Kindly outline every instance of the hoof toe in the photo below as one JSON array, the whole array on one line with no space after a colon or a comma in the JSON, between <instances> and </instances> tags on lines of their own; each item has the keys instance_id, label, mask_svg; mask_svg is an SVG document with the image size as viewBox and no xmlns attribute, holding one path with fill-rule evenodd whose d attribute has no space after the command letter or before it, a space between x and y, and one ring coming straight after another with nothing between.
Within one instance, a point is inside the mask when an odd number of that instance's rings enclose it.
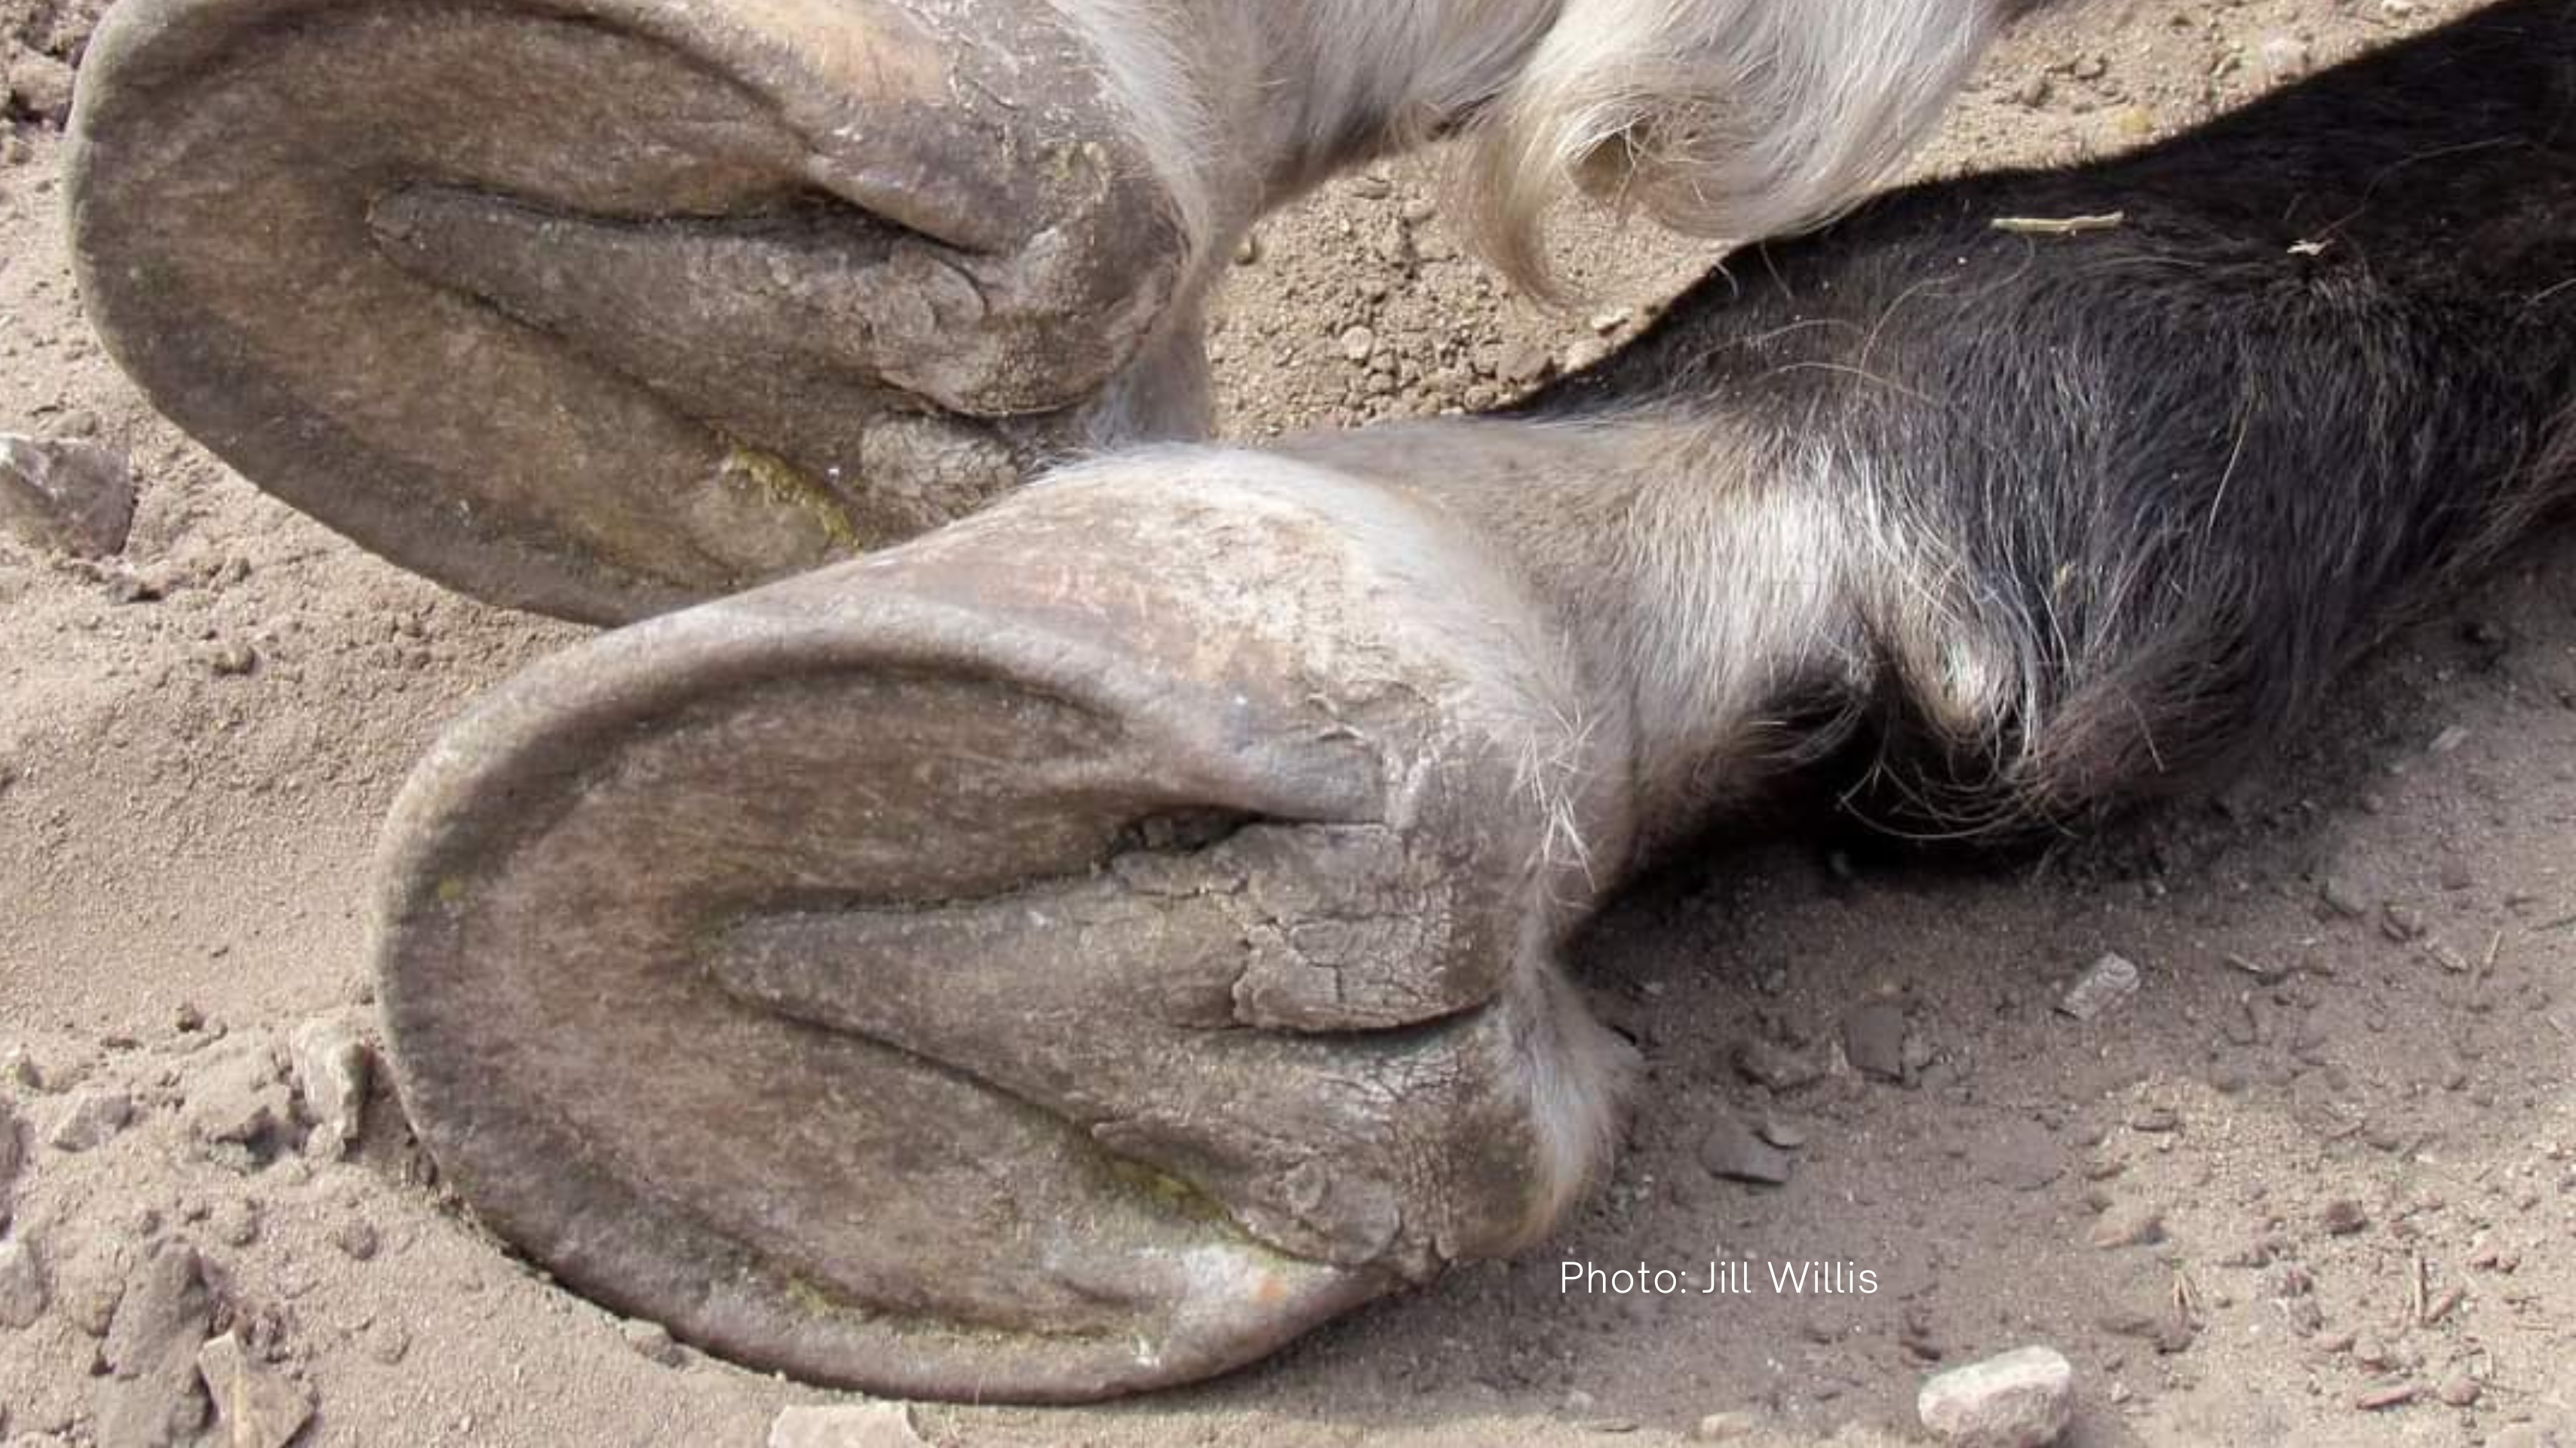
<instances>
[{"instance_id":1,"label":"hoof toe","mask_svg":"<svg viewBox=\"0 0 2576 1448\"><path fill-rule=\"evenodd\" d=\"M1531 683L1493 678L1488 656L1383 626L1348 557L1306 556L1289 631L1251 621L1218 545L1203 568L1100 535L1158 524L1058 487L922 544L612 634L538 669L454 730L406 792L390 831L377 953L399 1081L427 1143L481 1214L570 1283L734 1358L889 1393L1041 1400L1084 1399L1197 1378L1258 1357L1324 1319L1467 1258L1511 1249L1548 1223L1597 1150L1615 1051L1553 978L1546 831L1510 764L1530 743L1495 725ZM1285 510L1249 521L1274 548L1298 545ZM1069 562L1058 542L1070 525L1104 545Z\"/></svg>"}]
</instances>

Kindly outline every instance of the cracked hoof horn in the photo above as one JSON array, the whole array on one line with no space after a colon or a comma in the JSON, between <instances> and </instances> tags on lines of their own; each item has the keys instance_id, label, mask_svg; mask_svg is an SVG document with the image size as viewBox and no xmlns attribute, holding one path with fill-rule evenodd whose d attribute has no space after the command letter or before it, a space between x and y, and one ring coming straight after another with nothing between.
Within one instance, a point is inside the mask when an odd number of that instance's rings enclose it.
<instances>
[{"instance_id":1,"label":"cracked hoof horn","mask_svg":"<svg viewBox=\"0 0 2576 1448\"><path fill-rule=\"evenodd\" d=\"M407 789L388 828L376 948L398 1080L426 1143L481 1216L571 1285L739 1361L885 1393L1046 1401L1084 1399L1190 1380L1251 1360L1349 1307L1544 1232L1603 1146L1618 1052L1556 977L1550 954L1582 888L1524 765L1568 754L1553 665L1526 652L1522 602L1424 520L1361 490L1124 484L1056 483L910 546L616 632L541 665L451 731Z\"/></svg>"},{"instance_id":2,"label":"cracked hoof horn","mask_svg":"<svg viewBox=\"0 0 2576 1448\"><path fill-rule=\"evenodd\" d=\"M109 349L162 410L259 485L398 563L486 599L598 622L625 621L897 541L979 507L1067 442L1195 432L1203 415L1203 366L1189 319L1169 315L1184 241L1077 47L1041 0L994 0L927 20L888 0L781 0L750 7L661 0L383 0L123 0L96 37L83 70L67 186L84 298Z\"/></svg>"}]
</instances>

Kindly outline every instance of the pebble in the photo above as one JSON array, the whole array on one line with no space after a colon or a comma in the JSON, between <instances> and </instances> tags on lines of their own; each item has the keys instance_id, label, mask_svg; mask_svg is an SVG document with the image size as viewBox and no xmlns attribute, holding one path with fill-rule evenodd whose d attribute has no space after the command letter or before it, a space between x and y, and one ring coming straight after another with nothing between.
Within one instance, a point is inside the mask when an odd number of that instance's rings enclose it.
<instances>
[{"instance_id":1,"label":"pebble","mask_svg":"<svg viewBox=\"0 0 2576 1448\"><path fill-rule=\"evenodd\" d=\"M380 1249L380 1236L375 1227L363 1217L351 1216L342 1219L329 1230L328 1238L333 1245L353 1260L364 1261L372 1259Z\"/></svg>"},{"instance_id":2,"label":"pebble","mask_svg":"<svg viewBox=\"0 0 2576 1448\"><path fill-rule=\"evenodd\" d=\"M2114 1203L2106 1209L2090 1230L2087 1238L2094 1247L2107 1250L2136 1245L2151 1245L2165 1239L2161 1209L2142 1203Z\"/></svg>"},{"instance_id":3,"label":"pebble","mask_svg":"<svg viewBox=\"0 0 2576 1448\"><path fill-rule=\"evenodd\" d=\"M2064 1356L2046 1346L2032 1346L1938 1374L1925 1382L1917 1395L1917 1412L1924 1426L1938 1439L1957 1448L2041 1448L2056 1441L2070 1425L2074 1405L2072 1367Z\"/></svg>"},{"instance_id":4,"label":"pebble","mask_svg":"<svg viewBox=\"0 0 2576 1448\"><path fill-rule=\"evenodd\" d=\"M2455 1372L2446 1377L2436 1389L2436 1395L2440 1401L2449 1406L2463 1408L2475 1405L2482 1395L2481 1386L2467 1374Z\"/></svg>"},{"instance_id":5,"label":"pebble","mask_svg":"<svg viewBox=\"0 0 2576 1448\"><path fill-rule=\"evenodd\" d=\"M2393 902L2383 905L2381 924L2382 934L2395 943L2410 943L2425 934L2426 926L2421 912L2411 907Z\"/></svg>"},{"instance_id":6,"label":"pebble","mask_svg":"<svg viewBox=\"0 0 2576 1448\"><path fill-rule=\"evenodd\" d=\"M2394 1383L2373 1386L2358 1393L2353 1400L2353 1407L2359 1411L2377 1411L2404 1405L2414 1400L2418 1394L2418 1388L2412 1383Z\"/></svg>"},{"instance_id":7,"label":"pebble","mask_svg":"<svg viewBox=\"0 0 2576 1448\"><path fill-rule=\"evenodd\" d=\"M1733 1057L1736 1072L1747 1080L1779 1092L1793 1091L1822 1079L1824 1069L1808 1055L1758 1037L1738 1042Z\"/></svg>"},{"instance_id":8,"label":"pebble","mask_svg":"<svg viewBox=\"0 0 2576 1448\"><path fill-rule=\"evenodd\" d=\"M2370 912L2367 898L2347 880L2334 876L2329 876L2320 883L2319 891L2321 900L2335 915L2350 919L2358 919Z\"/></svg>"},{"instance_id":9,"label":"pebble","mask_svg":"<svg viewBox=\"0 0 2576 1448\"><path fill-rule=\"evenodd\" d=\"M678 1366L682 1360L681 1350L666 1328L659 1323L630 1319L619 1323L619 1336L629 1348L647 1360L666 1367Z\"/></svg>"},{"instance_id":10,"label":"pebble","mask_svg":"<svg viewBox=\"0 0 2576 1448\"><path fill-rule=\"evenodd\" d=\"M1362 362L1367 360L1377 348L1378 343L1376 335L1372 329L1364 325L1354 325L1340 334L1339 345L1342 355L1351 362Z\"/></svg>"},{"instance_id":11,"label":"pebble","mask_svg":"<svg viewBox=\"0 0 2576 1448\"><path fill-rule=\"evenodd\" d=\"M230 1143L250 1149L255 1158L264 1155L293 1120L293 1101L274 1051L262 1043L252 1043L225 1053L209 1064L188 1090L183 1119L192 1134L206 1143Z\"/></svg>"},{"instance_id":12,"label":"pebble","mask_svg":"<svg viewBox=\"0 0 2576 1448\"><path fill-rule=\"evenodd\" d=\"M1876 1002L1858 1007L1846 1015L1841 1026L1845 1054L1854 1069L1871 1076L1900 1082L1905 1075L1904 1055L1906 1024L1903 1011L1892 1003Z\"/></svg>"},{"instance_id":13,"label":"pebble","mask_svg":"<svg viewBox=\"0 0 2576 1448\"><path fill-rule=\"evenodd\" d=\"M284 1448L314 1415L315 1401L309 1389L283 1374L254 1363L236 1335L229 1332L204 1342L196 1354L198 1371L211 1397L217 1424L212 1443L223 1448Z\"/></svg>"},{"instance_id":14,"label":"pebble","mask_svg":"<svg viewBox=\"0 0 2576 1448\"><path fill-rule=\"evenodd\" d=\"M1702 1166L1716 1177L1766 1185L1783 1185L1790 1179L1794 1163L1787 1152L1764 1140L1731 1114L1722 1118L1701 1142L1698 1155Z\"/></svg>"},{"instance_id":15,"label":"pebble","mask_svg":"<svg viewBox=\"0 0 2576 1448\"><path fill-rule=\"evenodd\" d=\"M0 1224L7 1220L11 1195L20 1174L25 1165L21 1122L13 1107L5 1100L0 1100Z\"/></svg>"},{"instance_id":16,"label":"pebble","mask_svg":"<svg viewBox=\"0 0 2576 1448\"><path fill-rule=\"evenodd\" d=\"M335 1158L343 1156L360 1135L371 1070L367 1046L347 1023L327 1017L307 1021L292 1034L290 1049L293 1075L304 1118L315 1127L306 1142L307 1153Z\"/></svg>"},{"instance_id":17,"label":"pebble","mask_svg":"<svg viewBox=\"0 0 2576 1448\"><path fill-rule=\"evenodd\" d=\"M1765 1141L1784 1150L1795 1151L1803 1148L1809 1140L1807 1132L1796 1124L1779 1117L1766 1115L1756 1129L1759 1136Z\"/></svg>"},{"instance_id":18,"label":"pebble","mask_svg":"<svg viewBox=\"0 0 2576 1448\"><path fill-rule=\"evenodd\" d=\"M22 1236L0 1241L0 1325L19 1330L29 1327L41 1316L49 1302L49 1293L42 1266L33 1243Z\"/></svg>"},{"instance_id":19,"label":"pebble","mask_svg":"<svg viewBox=\"0 0 2576 1448\"><path fill-rule=\"evenodd\" d=\"M1501 356L1497 365L1498 375L1505 381L1519 385L1534 383L1546 376L1554 365L1554 359L1546 347L1524 340L1512 344Z\"/></svg>"},{"instance_id":20,"label":"pebble","mask_svg":"<svg viewBox=\"0 0 2576 1448\"><path fill-rule=\"evenodd\" d=\"M34 1092L49 1094L62 1090L68 1083L58 1079L44 1067L23 1043L10 1045L5 1052L0 1052L0 1078Z\"/></svg>"},{"instance_id":21,"label":"pebble","mask_svg":"<svg viewBox=\"0 0 2576 1448\"><path fill-rule=\"evenodd\" d=\"M24 113L46 123L61 126L70 113L75 75L71 67L57 58L32 50L20 50L7 64L8 90L14 94L15 104Z\"/></svg>"},{"instance_id":22,"label":"pebble","mask_svg":"<svg viewBox=\"0 0 2576 1448\"><path fill-rule=\"evenodd\" d=\"M2314 69L2313 47L2295 35L2274 35L2262 41L2259 50L2263 66L2269 78L2275 81L2289 81L2305 76Z\"/></svg>"},{"instance_id":23,"label":"pebble","mask_svg":"<svg viewBox=\"0 0 2576 1448\"><path fill-rule=\"evenodd\" d=\"M2368 1215L2358 1202L2349 1198L2337 1198L2327 1202L2319 1211L2317 1219L2320 1227L2330 1235L2341 1236L2352 1235L2363 1230L2369 1223Z\"/></svg>"},{"instance_id":24,"label":"pebble","mask_svg":"<svg viewBox=\"0 0 2576 1448\"><path fill-rule=\"evenodd\" d=\"M82 1152L101 1146L121 1132L133 1118L132 1099L122 1090L90 1089L72 1094L47 1138L52 1147L67 1152Z\"/></svg>"},{"instance_id":25,"label":"pebble","mask_svg":"<svg viewBox=\"0 0 2576 1448\"><path fill-rule=\"evenodd\" d=\"M2181 1130L2182 1122L2179 1113L2170 1106L2152 1105L2140 1108L2128 1117L2128 1126L2135 1131L2148 1134L2169 1134Z\"/></svg>"},{"instance_id":26,"label":"pebble","mask_svg":"<svg viewBox=\"0 0 2576 1448\"><path fill-rule=\"evenodd\" d=\"M2056 1004L2057 1011L2081 1022L2090 1022L2124 1001L2138 990L2141 978L2138 966L2117 953L2104 953L2069 988Z\"/></svg>"},{"instance_id":27,"label":"pebble","mask_svg":"<svg viewBox=\"0 0 2576 1448\"><path fill-rule=\"evenodd\" d=\"M111 556L124 548L135 507L135 492L125 459L116 452L87 444L39 441L22 435L0 434L0 525L31 546L93 559Z\"/></svg>"},{"instance_id":28,"label":"pebble","mask_svg":"<svg viewBox=\"0 0 2576 1448\"><path fill-rule=\"evenodd\" d=\"M1739 1411L1726 1411L1706 1415L1699 1419L1692 1432L1693 1441L1703 1443L1727 1443L1749 1438L1758 1430L1758 1423L1752 1414Z\"/></svg>"},{"instance_id":29,"label":"pebble","mask_svg":"<svg viewBox=\"0 0 2576 1448\"><path fill-rule=\"evenodd\" d=\"M909 1405L898 1403L870 1403L845 1405L800 1405L783 1408L771 1424L766 1448L916 1448L924 1442L913 1427Z\"/></svg>"},{"instance_id":30,"label":"pebble","mask_svg":"<svg viewBox=\"0 0 2576 1448\"><path fill-rule=\"evenodd\" d=\"M205 1421L208 1408L196 1356L212 1322L213 1304L196 1253L186 1246L171 1246L138 1265L129 1276L106 1333L100 1355L108 1370L93 1386L93 1434L98 1448L156 1448L164 1443L189 1441Z\"/></svg>"}]
</instances>

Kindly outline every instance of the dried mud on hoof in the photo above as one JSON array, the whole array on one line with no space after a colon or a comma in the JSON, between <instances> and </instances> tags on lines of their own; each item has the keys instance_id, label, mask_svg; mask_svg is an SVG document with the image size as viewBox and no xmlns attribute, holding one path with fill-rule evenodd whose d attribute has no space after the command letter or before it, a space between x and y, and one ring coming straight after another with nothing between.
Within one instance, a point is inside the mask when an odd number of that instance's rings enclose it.
<instances>
[{"instance_id":1,"label":"dried mud on hoof","mask_svg":"<svg viewBox=\"0 0 2576 1448\"><path fill-rule=\"evenodd\" d=\"M1059 20L1040 4L983 3L949 35L891 5L805 0L745 12L647 0L404 5L275 0L130 0L114 9L84 61L65 179L80 286L99 336L156 407L265 489L400 565L490 601L596 622L623 622L902 539L975 509L1055 450L1203 428L1205 379L1194 327L1158 328L1176 282L1180 241Z\"/></svg>"},{"instance_id":2,"label":"dried mud on hoof","mask_svg":"<svg viewBox=\"0 0 2576 1448\"><path fill-rule=\"evenodd\" d=\"M1612 1050L1553 983L1547 824L1514 773L1524 680L1414 616L1480 618L1479 578L1439 580L1470 599L1425 601L1309 508L1249 493L1221 500L1059 484L921 544L611 634L534 669L449 733L405 792L388 827L378 963L397 1078L425 1142L483 1217L574 1286L720 1354L818 1380L913 1396L1073 1400L1185 1381L1251 1360L1348 1307L1529 1239L1573 1192L1600 1121L1569 1131L1564 1096L1605 1098ZM1243 551L1258 539L1280 578L1247 587Z\"/></svg>"}]
</instances>

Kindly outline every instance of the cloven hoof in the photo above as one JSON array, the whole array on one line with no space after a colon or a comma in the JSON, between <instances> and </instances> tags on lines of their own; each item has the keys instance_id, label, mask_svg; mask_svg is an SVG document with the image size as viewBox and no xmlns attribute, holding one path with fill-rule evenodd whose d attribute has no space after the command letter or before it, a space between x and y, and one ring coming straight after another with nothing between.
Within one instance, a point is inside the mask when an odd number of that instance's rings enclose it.
<instances>
[{"instance_id":1,"label":"cloven hoof","mask_svg":"<svg viewBox=\"0 0 2576 1448\"><path fill-rule=\"evenodd\" d=\"M1589 890L1565 829L1613 807L1548 785L1587 777L1563 673L1513 586L1423 515L1382 494L1252 461L1241 479L1107 473L1052 483L915 544L611 633L533 668L448 733L393 811L382 866L376 957L399 1085L429 1149L482 1217L574 1287L725 1356L804 1377L904 1395L1063 1402L1182 1382L1244 1363L1357 1304L1544 1232L1595 1163L1622 1054L1554 973L1553 947Z\"/></svg>"},{"instance_id":2,"label":"cloven hoof","mask_svg":"<svg viewBox=\"0 0 2576 1448\"><path fill-rule=\"evenodd\" d=\"M1204 362L1180 282L1182 240L1167 197L1129 146L1091 63L1044 0L995 0L925 19L892 0L779 0L750 7L669 0L120 0L83 63L66 183L84 303L109 349L158 407L254 482L395 562L485 599L592 621L623 622L900 540L973 510L1066 445L1196 433L1204 425Z\"/></svg>"}]
</instances>

